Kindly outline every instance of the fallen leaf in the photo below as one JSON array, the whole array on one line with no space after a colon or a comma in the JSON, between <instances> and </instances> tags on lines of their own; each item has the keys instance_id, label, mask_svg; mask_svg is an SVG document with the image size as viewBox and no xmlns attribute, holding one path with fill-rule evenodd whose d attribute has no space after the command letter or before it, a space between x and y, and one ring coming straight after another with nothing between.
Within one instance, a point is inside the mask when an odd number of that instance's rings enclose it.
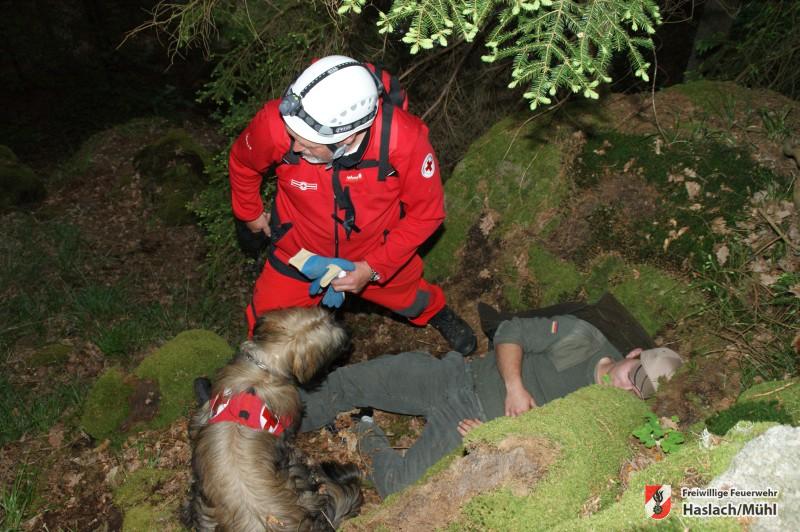
<instances>
[{"instance_id":1,"label":"fallen leaf","mask_svg":"<svg viewBox=\"0 0 800 532\"><path fill-rule=\"evenodd\" d=\"M691 181L685 181L685 185L689 199L693 199L697 197L701 191L701 186L697 182Z\"/></svg>"},{"instance_id":2,"label":"fallen leaf","mask_svg":"<svg viewBox=\"0 0 800 532\"><path fill-rule=\"evenodd\" d=\"M759 282L764 286L768 287L773 285L779 280L779 276L766 273L759 273Z\"/></svg>"},{"instance_id":3,"label":"fallen leaf","mask_svg":"<svg viewBox=\"0 0 800 532\"><path fill-rule=\"evenodd\" d=\"M727 245L723 244L715 252L718 264L722 267L726 263L729 257L730 253Z\"/></svg>"},{"instance_id":4,"label":"fallen leaf","mask_svg":"<svg viewBox=\"0 0 800 532\"><path fill-rule=\"evenodd\" d=\"M702 209L702 205L698 203L694 203L688 208L692 211L698 211Z\"/></svg>"},{"instance_id":5,"label":"fallen leaf","mask_svg":"<svg viewBox=\"0 0 800 532\"><path fill-rule=\"evenodd\" d=\"M659 422L662 427L662 428L675 430L679 430L679 427L677 423L670 418L668 417L661 417L659 421Z\"/></svg>"},{"instance_id":6,"label":"fallen leaf","mask_svg":"<svg viewBox=\"0 0 800 532\"><path fill-rule=\"evenodd\" d=\"M683 175L677 174L669 174L668 177L668 182L673 183L680 183L684 181L685 179Z\"/></svg>"},{"instance_id":7,"label":"fallen leaf","mask_svg":"<svg viewBox=\"0 0 800 532\"><path fill-rule=\"evenodd\" d=\"M690 168L687 167L683 169L683 173L688 177L693 179L698 177L696 171Z\"/></svg>"},{"instance_id":8,"label":"fallen leaf","mask_svg":"<svg viewBox=\"0 0 800 532\"><path fill-rule=\"evenodd\" d=\"M731 232L729 228L727 228L726 221L723 217L719 216L711 220L711 229L713 233L720 235L725 235Z\"/></svg>"},{"instance_id":9,"label":"fallen leaf","mask_svg":"<svg viewBox=\"0 0 800 532\"><path fill-rule=\"evenodd\" d=\"M48 442L52 448L58 448L62 445L64 437L64 430L62 424L55 424L50 430L48 434Z\"/></svg>"},{"instance_id":10,"label":"fallen leaf","mask_svg":"<svg viewBox=\"0 0 800 532\"><path fill-rule=\"evenodd\" d=\"M800 298L800 283L799 283L789 287L788 291L796 297Z\"/></svg>"}]
</instances>

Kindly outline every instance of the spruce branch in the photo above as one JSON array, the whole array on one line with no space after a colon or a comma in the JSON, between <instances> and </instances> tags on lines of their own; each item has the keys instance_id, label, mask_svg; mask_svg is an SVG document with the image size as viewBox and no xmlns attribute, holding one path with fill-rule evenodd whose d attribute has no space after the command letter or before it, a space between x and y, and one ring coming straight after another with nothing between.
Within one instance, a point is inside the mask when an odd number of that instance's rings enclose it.
<instances>
[{"instance_id":1,"label":"spruce branch","mask_svg":"<svg viewBox=\"0 0 800 532\"><path fill-rule=\"evenodd\" d=\"M654 0L394 0L387 12L379 12L378 31L385 34L400 33L402 41L408 44L412 55L437 46L448 47L453 36L471 43L479 32L486 34L485 43L487 52L481 57L486 63L511 58L511 79L508 87L526 86L524 97L529 100L532 109L552 102L551 98L563 89L591 98L598 98L597 86L610 82L609 70L614 54L626 54L636 77L648 81L650 64L643 53L653 49L651 36L662 17ZM356 3L363 5L363 0L342 0L342 9Z\"/></svg>"}]
</instances>

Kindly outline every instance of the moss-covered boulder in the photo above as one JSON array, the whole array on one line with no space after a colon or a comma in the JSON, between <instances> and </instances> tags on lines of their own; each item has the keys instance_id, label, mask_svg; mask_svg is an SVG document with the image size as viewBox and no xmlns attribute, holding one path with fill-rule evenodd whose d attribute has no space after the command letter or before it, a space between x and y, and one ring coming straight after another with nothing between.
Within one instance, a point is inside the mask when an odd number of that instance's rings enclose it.
<instances>
[{"instance_id":1,"label":"moss-covered boulder","mask_svg":"<svg viewBox=\"0 0 800 532\"><path fill-rule=\"evenodd\" d=\"M498 418L472 431L465 440L465 448L448 456L417 484L389 498L376 510L347 523L344 528L358 530L430 530L440 528L456 530L527 530L532 523L556 523L577 517L586 502L598 496L603 504L610 504L619 489L608 482L616 477L624 460L630 457L630 433L648 411L646 405L628 393L610 387L590 386L515 418Z\"/></svg>"},{"instance_id":2,"label":"moss-covered boulder","mask_svg":"<svg viewBox=\"0 0 800 532\"><path fill-rule=\"evenodd\" d=\"M4 145L0 145L0 212L13 207L17 207L36 203L44 199L46 192L43 179L33 171L30 167L19 161L11 149Z\"/></svg>"},{"instance_id":3,"label":"moss-covered boulder","mask_svg":"<svg viewBox=\"0 0 800 532\"><path fill-rule=\"evenodd\" d=\"M116 434L120 426L127 417L130 410L129 397L134 387L120 368L111 368L101 375L92 387L87 397L81 419L81 425L87 434L98 440L106 439Z\"/></svg>"},{"instance_id":4,"label":"moss-covered boulder","mask_svg":"<svg viewBox=\"0 0 800 532\"><path fill-rule=\"evenodd\" d=\"M681 487L703 487L714 477L726 471L734 458L747 442L762 434L774 424L760 423L737 426L716 443L704 444L697 440L688 441L680 451L669 454L662 460L632 474L618 501L590 515L574 517L547 528L566 532L600 530L639 530L653 526L654 521L646 515L644 507L644 486L649 485L670 485L672 493L672 508L668 516L659 522L657 526L672 530L709 530L742 531L742 524L734 518L701 518L684 516L682 512L680 491Z\"/></svg>"},{"instance_id":5,"label":"moss-covered boulder","mask_svg":"<svg viewBox=\"0 0 800 532\"><path fill-rule=\"evenodd\" d=\"M164 427L186 413L195 400L193 393L193 381L197 376L211 375L231 358L233 350L222 337L212 332L204 330L191 330L182 332L146 357L130 375L117 368L110 369L99 378L90 391L82 417L82 425L88 434L98 439L109 438L116 442L122 441L129 431L144 428L156 429Z\"/></svg>"},{"instance_id":6,"label":"moss-covered boulder","mask_svg":"<svg viewBox=\"0 0 800 532\"><path fill-rule=\"evenodd\" d=\"M192 212L187 205L194 199L196 194L203 190L208 181L204 171L210 160L210 155L200 144L196 142L186 130L176 128L170 130L160 139L139 151L134 158L134 165L143 179L144 189L154 204L157 215L167 225L183 225L193 222Z\"/></svg>"},{"instance_id":7,"label":"moss-covered boulder","mask_svg":"<svg viewBox=\"0 0 800 532\"><path fill-rule=\"evenodd\" d=\"M192 382L197 376L209 376L228 361L233 354L233 350L222 337L212 332L198 329L182 332L144 359L134 372L137 377L154 381L158 383L160 398L159 412L149 425L154 428L159 428L169 424L178 417L185 414L187 409L195 401Z\"/></svg>"}]
</instances>

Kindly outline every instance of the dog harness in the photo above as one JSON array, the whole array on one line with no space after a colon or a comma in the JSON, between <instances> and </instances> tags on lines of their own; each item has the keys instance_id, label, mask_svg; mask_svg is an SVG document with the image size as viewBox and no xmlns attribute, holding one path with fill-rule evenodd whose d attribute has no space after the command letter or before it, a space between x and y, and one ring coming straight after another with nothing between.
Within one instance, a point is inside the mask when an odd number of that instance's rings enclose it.
<instances>
[{"instance_id":1,"label":"dog harness","mask_svg":"<svg viewBox=\"0 0 800 532\"><path fill-rule=\"evenodd\" d=\"M258 430L263 430L278 436L288 427L292 425L292 418L288 415L275 417L264 402L256 395L253 389L232 395L229 390L212 398L210 402L211 416L208 423L234 422Z\"/></svg>"}]
</instances>

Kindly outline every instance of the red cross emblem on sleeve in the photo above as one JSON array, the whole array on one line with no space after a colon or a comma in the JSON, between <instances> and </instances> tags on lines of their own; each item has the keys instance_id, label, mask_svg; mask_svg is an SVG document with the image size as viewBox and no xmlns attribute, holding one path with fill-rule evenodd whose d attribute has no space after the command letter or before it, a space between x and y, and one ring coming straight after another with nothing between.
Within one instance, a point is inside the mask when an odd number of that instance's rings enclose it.
<instances>
[{"instance_id":1,"label":"red cross emblem on sleeve","mask_svg":"<svg viewBox=\"0 0 800 532\"><path fill-rule=\"evenodd\" d=\"M432 153L428 153L423 162L421 170L421 173L424 178L429 178L433 176L435 172L435 161Z\"/></svg>"}]
</instances>

